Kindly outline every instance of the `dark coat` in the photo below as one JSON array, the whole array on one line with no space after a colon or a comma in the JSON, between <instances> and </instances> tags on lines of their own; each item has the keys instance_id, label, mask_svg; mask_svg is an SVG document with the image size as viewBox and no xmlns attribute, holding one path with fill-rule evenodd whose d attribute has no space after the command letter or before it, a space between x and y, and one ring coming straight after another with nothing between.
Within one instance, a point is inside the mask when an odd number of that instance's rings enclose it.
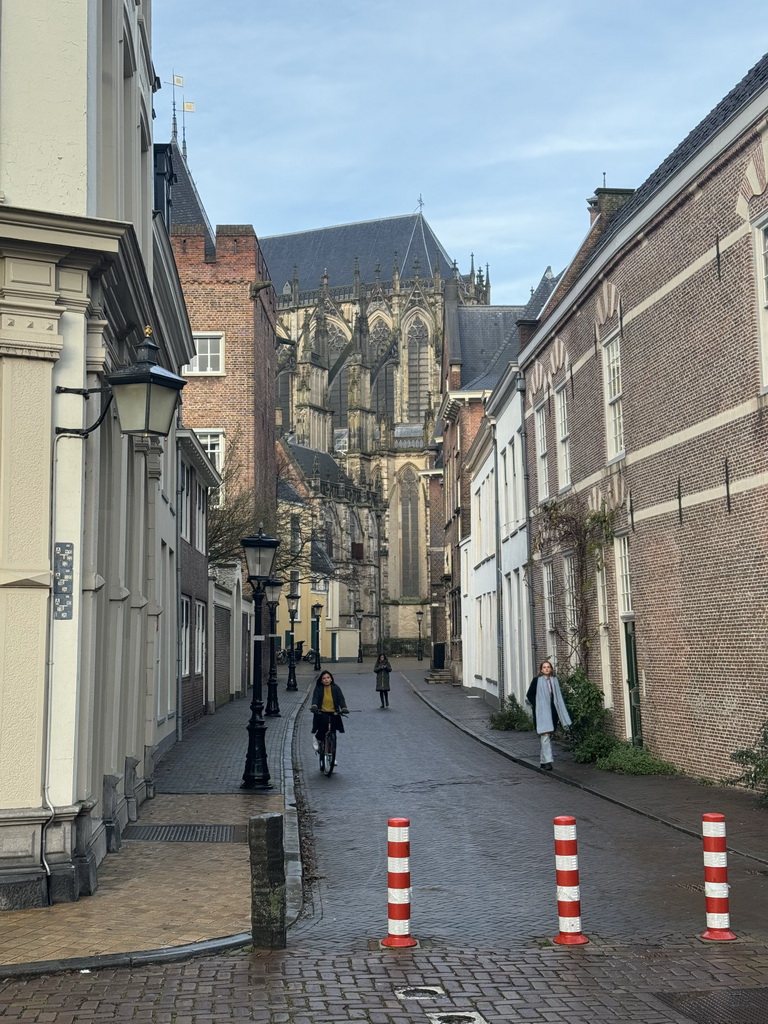
<instances>
[{"instance_id":1,"label":"dark coat","mask_svg":"<svg viewBox=\"0 0 768 1024\"><path fill-rule=\"evenodd\" d=\"M386 657L383 662L376 661L374 668L376 676L376 691L390 691L390 682L389 678L391 670L391 665Z\"/></svg>"},{"instance_id":2,"label":"dark coat","mask_svg":"<svg viewBox=\"0 0 768 1024\"><path fill-rule=\"evenodd\" d=\"M348 712L344 696L340 687L335 682L330 684L334 705L334 712L332 716L332 727L336 732L344 733L344 727L341 715ZM314 688L310 708L313 713L312 733L315 733L320 726L322 719L320 709L322 705L324 686L318 681Z\"/></svg>"}]
</instances>

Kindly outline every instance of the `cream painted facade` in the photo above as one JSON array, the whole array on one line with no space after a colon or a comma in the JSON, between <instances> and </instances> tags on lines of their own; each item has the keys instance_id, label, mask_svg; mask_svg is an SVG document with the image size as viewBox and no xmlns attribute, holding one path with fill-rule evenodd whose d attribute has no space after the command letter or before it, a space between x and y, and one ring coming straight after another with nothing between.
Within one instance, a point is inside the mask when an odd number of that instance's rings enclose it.
<instances>
[{"instance_id":1,"label":"cream painted facade","mask_svg":"<svg viewBox=\"0 0 768 1024\"><path fill-rule=\"evenodd\" d=\"M151 325L161 364L176 372L195 352L163 219L153 216L152 92L156 83L150 55L150 6L147 0L13 0L0 6L0 909L43 906L94 892L100 859L120 846L120 834L151 786L154 759L175 734L177 635L175 442L122 437L112 406L89 436L61 432L90 426L99 418L104 395L58 394L56 388L91 389L104 386L104 374L133 362L146 325Z\"/></svg>"}]
</instances>

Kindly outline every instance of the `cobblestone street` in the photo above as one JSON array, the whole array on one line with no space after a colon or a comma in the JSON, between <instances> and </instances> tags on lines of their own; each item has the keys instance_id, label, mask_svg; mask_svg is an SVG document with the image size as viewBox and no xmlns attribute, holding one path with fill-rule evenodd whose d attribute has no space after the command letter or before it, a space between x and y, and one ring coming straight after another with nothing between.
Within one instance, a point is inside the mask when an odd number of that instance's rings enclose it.
<instances>
[{"instance_id":1,"label":"cobblestone street","mask_svg":"<svg viewBox=\"0 0 768 1024\"><path fill-rule=\"evenodd\" d=\"M287 951L257 953L245 948L173 962L32 975L0 981L0 1015L4 1020L78 1024L82 1022L137 1021L182 1024L246 1021L280 1024L510 1024L519 1021L547 1024L763 1024L768 1003L768 938L764 861L732 855L729 861L735 942L708 944L697 938L704 926L700 839L615 803L526 767L499 752L512 743L523 760L537 740L528 734L493 734L494 751L444 720L459 714L466 729L482 729L488 713L459 690L424 687L422 666L406 662L394 676L390 710L380 712L368 667L334 666L351 711L339 748L339 767L330 779L320 775L312 752L307 712L300 712L294 742L297 785L309 807L315 851L313 896L289 932ZM578 822L584 928L591 944L571 950L550 943L557 930L551 817L573 812ZM378 943L386 934L386 820L391 815L411 817L413 932L420 946L412 950L381 950ZM162 770L164 792L199 790L201 778L226 795L242 753L241 724L231 740L223 715L204 740L178 751ZM699 796L680 782L668 785L667 805L684 818L686 804ZM278 739L291 717L271 723L274 763L280 763ZM759 854L759 818L745 841ZM662 800L651 785L649 791L663 814ZM172 922L177 909L169 904L164 912ZM562 777L571 769L562 753Z\"/></svg>"}]
</instances>

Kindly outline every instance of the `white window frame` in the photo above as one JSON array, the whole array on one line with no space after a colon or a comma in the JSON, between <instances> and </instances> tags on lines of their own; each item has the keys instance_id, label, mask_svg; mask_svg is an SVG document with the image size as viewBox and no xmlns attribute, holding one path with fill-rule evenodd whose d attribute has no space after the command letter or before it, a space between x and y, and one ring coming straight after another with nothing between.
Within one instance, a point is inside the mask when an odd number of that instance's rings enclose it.
<instances>
[{"instance_id":1,"label":"white window frame","mask_svg":"<svg viewBox=\"0 0 768 1024\"><path fill-rule=\"evenodd\" d=\"M631 567L629 543L629 538L626 534L615 539L616 575L619 609L620 615L624 618L631 618L634 614L632 602L631 581Z\"/></svg>"},{"instance_id":2,"label":"white window frame","mask_svg":"<svg viewBox=\"0 0 768 1024\"><path fill-rule=\"evenodd\" d=\"M607 579L605 567L603 565L596 573L596 586L598 602L598 623L601 629L608 629L609 625L609 607L608 600Z\"/></svg>"},{"instance_id":3,"label":"white window frame","mask_svg":"<svg viewBox=\"0 0 768 1024\"><path fill-rule=\"evenodd\" d=\"M207 554L207 520L208 496L208 489L197 480L196 486L195 521L195 548L203 554Z\"/></svg>"},{"instance_id":4,"label":"white window frame","mask_svg":"<svg viewBox=\"0 0 768 1024\"><path fill-rule=\"evenodd\" d=\"M181 372L187 376L225 376L225 336L223 332L193 332L193 338L195 342L196 352L190 363L183 366Z\"/></svg>"},{"instance_id":5,"label":"white window frame","mask_svg":"<svg viewBox=\"0 0 768 1024\"><path fill-rule=\"evenodd\" d=\"M603 343L603 366L606 438L608 461L621 458L625 451L623 413L622 369L621 360L621 335L617 332Z\"/></svg>"},{"instance_id":6,"label":"white window frame","mask_svg":"<svg viewBox=\"0 0 768 1024\"><path fill-rule=\"evenodd\" d=\"M567 388L566 382L555 393L555 411L557 442L558 487L562 491L571 485L571 472Z\"/></svg>"},{"instance_id":7,"label":"white window frame","mask_svg":"<svg viewBox=\"0 0 768 1024\"><path fill-rule=\"evenodd\" d=\"M195 435L219 474L222 477L225 455L225 432L223 428L193 428ZM224 484L219 487L209 491L208 509L221 507L225 500Z\"/></svg>"},{"instance_id":8,"label":"white window frame","mask_svg":"<svg viewBox=\"0 0 768 1024\"><path fill-rule=\"evenodd\" d=\"M554 648L556 644L555 623L554 580L553 562L545 562L542 567L542 579L545 631L547 638L547 658L555 658Z\"/></svg>"},{"instance_id":9,"label":"white window frame","mask_svg":"<svg viewBox=\"0 0 768 1024\"><path fill-rule=\"evenodd\" d=\"M546 410L546 405L542 404L535 411L536 452L537 458L537 476L538 498L539 504L549 498L549 481L547 435Z\"/></svg>"},{"instance_id":10,"label":"white window frame","mask_svg":"<svg viewBox=\"0 0 768 1024\"><path fill-rule=\"evenodd\" d=\"M759 307L758 311L761 366L761 382L763 391L768 391L768 219L763 218L761 222L756 225L755 232L756 265L758 281L757 290Z\"/></svg>"},{"instance_id":11,"label":"white window frame","mask_svg":"<svg viewBox=\"0 0 768 1024\"><path fill-rule=\"evenodd\" d=\"M565 620L568 632L572 634L577 632L578 625L577 618L576 591L576 571L575 556L566 553L563 558Z\"/></svg>"},{"instance_id":12,"label":"white window frame","mask_svg":"<svg viewBox=\"0 0 768 1024\"><path fill-rule=\"evenodd\" d=\"M195 674L199 675L203 673L205 663L207 620L207 603L195 600Z\"/></svg>"},{"instance_id":13,"label":"white window frame","mask_svg":"<svg viewBox=\"0 0 768 1024\"><path fill-rule=\"evenodd\" d=\"M180 534L183 539L189 542L191 538L190 530L191 526L191 498L192 470L189 464L182 460L181 467L181 491L179 515L180 517Z\"/></svg>"},{"instance_id":14,"label":"white window frame","mask_svg":"<svg viewBox=\"0 0 768 1024\"><path fill-rule=\"evenodd\" d=\"M190 599L182 595L180 605L180 617L181 663L181 674L183 678L190 675L190 622L191 610Z\"/></svg>"}]
</instances>

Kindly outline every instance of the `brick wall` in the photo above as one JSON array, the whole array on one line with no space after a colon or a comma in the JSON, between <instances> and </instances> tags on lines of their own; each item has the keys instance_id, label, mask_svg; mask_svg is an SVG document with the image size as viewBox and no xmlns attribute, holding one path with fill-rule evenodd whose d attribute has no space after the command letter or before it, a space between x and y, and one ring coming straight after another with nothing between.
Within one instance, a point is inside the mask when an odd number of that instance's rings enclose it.
<instances>
[{"instance_id":1,"label":"brick wall","mask_svg":"<svg viewBox=\"0 0 768 1024\"><path fill-rule=\"evenodd\" d=\"M528 467L534 508L538 499L533 407L545 402L552 495L556 495L554 389L567 380L573 492L586 502L603 499L618 505L617 528L629 537L643 741L648 748L694 775L718 780L735 772L729 753L752 743L768 714L766 676L760 657L768 627L768 603L765 454L768 444L768 403L761 393L757 279L753 230L737 213L737 198L750 159L762 166L762 141L752 129L629 240L561 318L550 312L551 332L524 366L527 386ZM605 680L617 733L629 734L623 624L619 616L616 563L612 549L606 563L609 617L610 680ZM601 342L617 331L620 335L625 457L607 466ZM535 627L539 659L546 648L542 602L536 600ZM751 221L768 210L768 188L748 201ZM556 592L562 596L562 551L551 550ZM601 682L598 644L590 654L590 675ZM542 564L538 562L530 574L536 595L542 595ZM597 634L597 591L590 596L591 629ZM562 665L565 653L561 644L557 654Z\"/></svg>"},{"instance_id":2,"label":"brick wall","mask_svg":"<svg viewBox=\"0 0 768 1024\"><path fill-rule=\"evenodd\" d=\"M274 509L276 473L274 443L275 397L275 296L272 287L259 290L253 299L251 285L266 279L267 271L256 235L251 226L221 225L217 227L215 257L206 259L201 228L179 225L172 228L172 242L193 332L220 331L225 333L225 371L223 375L188 376L183 396L183 418L185 426L195 429L218 428L225 429L225 458L234 457L241 470L242 486L253 488L266 509Z\"/></svg>"}]
</instances>

